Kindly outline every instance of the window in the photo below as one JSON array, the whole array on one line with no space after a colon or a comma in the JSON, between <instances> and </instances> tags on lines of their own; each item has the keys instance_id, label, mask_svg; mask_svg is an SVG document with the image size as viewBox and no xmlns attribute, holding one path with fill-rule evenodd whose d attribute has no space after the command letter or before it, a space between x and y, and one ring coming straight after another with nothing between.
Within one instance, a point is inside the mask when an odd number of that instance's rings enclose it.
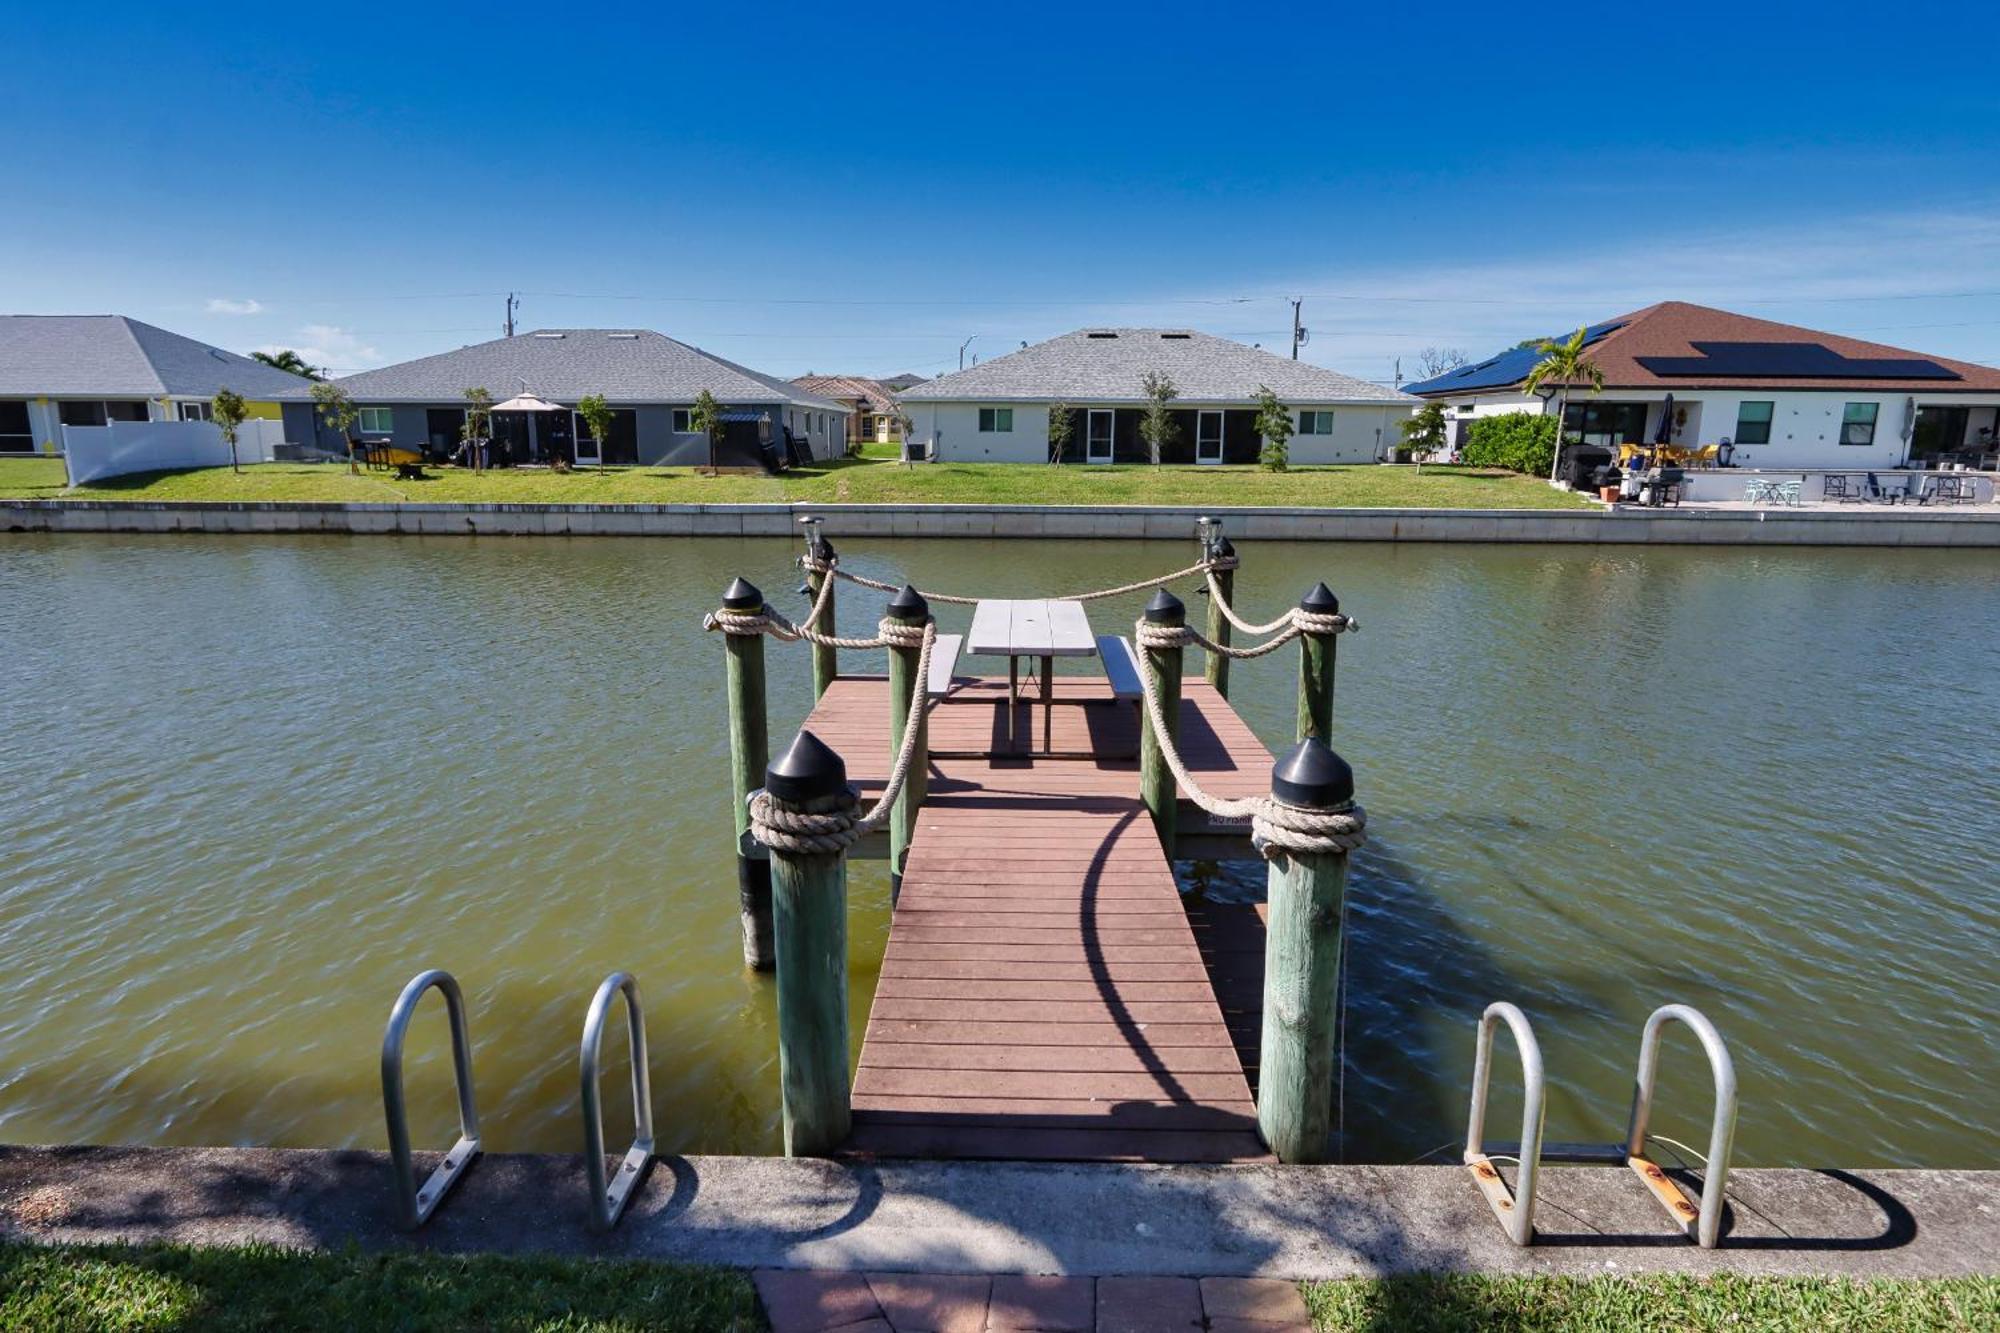
<instances>
[{"instance_id":1,"label":"window","mask_svg":"<svg viewBox=\"0 0 2000 1333\"><path fill-rule=\"evenodd\" d=\"M684 408L675 408L672 414L672 429L675 434L688 434L695 433L692 421L692 409Z\"/></svg>"},{"instance_id":2,"label":"window","mask_svg":"<svg viewBox=\"0 0 2000 1333\"><path fill-rule=\"evenodd\" d=\"M1866 446L1873 444L1880 403L1865 403L1847 403L1844 408L1839 444L1844 445Z\"/></svg>"},{"instance_id":3,"label":"window","mask_svg":"<svg viewBox=\"0 0 2000 1333\"><path fill-rule=\"evenodd\" d=\"M209 402L182 402L178 405L178 420L185 422L213 422L213 405Z\"/></svg>"},{"instance_id":4,"label":"window","mask_svg":"<svg viewBox=\"0 0 2000 1333\"><path fill-rule=\"evenodd\" d=\"M358 410L358 429L365 434L393 434L393 409L386 407L363 407Z\"/></svg>"},{"instance_id":5,"label":"window","mask_svg":"<svg viewBox=\"0 0 2000 1333\"><path fill-rule=\"evenodd\" d=\"M66 401L60 402L58 411L60 423L65 426L92 427L105 425L107 420L104 403L100 401Z\"/></svg>"},{"instance_id":6,"label":"window","mask_svg":"<svg viewBox=\"0 0 2000 1333\"><path fill-rule=\"evenodd\" d=\"M1334 433L1333 420L1335 415L1329 410L1302 410L1299 415L1299 435L1330 435Z\"/></svg>"},{"instance_id":7,"label":"window","mask_svg":"<svg viewBox=\"0 0 2000 1333\"><path fill-rule=\"evenodd\" d=\"M107 421L143 422L150 420L150 414L148 404L142 401L109 401L104 404Z\"/></svg>"},{"instance_id":8,"label":"window","mask_svg":"<svg viewBox=\"0 0 2000 1333\"><path fill-rule=\"evenodd\" d=\"M34 441L29 419L27 402L22 400L0 400L0 452L23 453L34 451Z\"/></svg>"},{"instance_id":9,"label":"window","mask_svg":"<svg viewBox=\"0 0 2000 1333\"><path fill-rule=\"evenodd\" d=\"M1011 408L980 408L978 430L983 433L1011 433L1013 429L1013 412Z\"/></svg>"},{"instance_id":10,"label":"window","mask_svg":"<svg viewBox=\"0 0 2000 1333\"><path fill-rule=\"evenodd\" d=\"M1770 443L1774 406L1773 401L1745 401L1740 403L1734 440L1735 445L1761 445Z\"/></svg>"}]
</instances>

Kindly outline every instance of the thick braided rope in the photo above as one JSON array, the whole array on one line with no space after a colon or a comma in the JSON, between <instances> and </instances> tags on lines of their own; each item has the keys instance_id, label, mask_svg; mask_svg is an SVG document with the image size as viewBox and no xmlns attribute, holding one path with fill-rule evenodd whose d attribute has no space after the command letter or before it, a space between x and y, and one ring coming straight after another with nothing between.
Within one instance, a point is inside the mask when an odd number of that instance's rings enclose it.
<instances>
[{"instance_id":1,"label":"thick braided rope","mask_svg":"<svg viewBox=\"0 0 2000 1333\"><path fill-rule=\"evenodd\" d=\"M1308 810L1284 804L1267 795L1225 799L1203 790L1188 771L1167 726L1149 655L1142 651L1138 654L1144 704L1161 753L1182 792L1206 813L1222 817L1249 817L1260 849L1268 857L1272 848L1298 852L1349 852L1365 842L1366 813L1356 802L1334 811ZM1135 624L1134 641L1144 643L1149 626L1143 619ZM1150 626L1155 631L1174 627Z\"/></svg>"},{"instance_id":2,"label":"thick braided rope","mask_svg":"<svg viewBox=\"0 0 2000 1333\"><path fill-rule=\"evenodd\" d=\"M1332 635L1353 627L1345 616L1314 613L1295 608L1284 619L1273 624L1285 626L1282 631L1267 641L1246 647L1239 647L1215 642L1191 626L1160 625L1142 620L1134 642L1143 647L1168 648L1196 645L1211 653L1235 659L1251 659L1267 655L1304 634Z\"/></svg>"},{"instance_id":3,"label":"thick braided rope","mask_svg":"<svg viewBox=\"0 0 2000 1333\"><path fill-rule=\"evenodd\" d=\"M1207 562L1201 562L1167 574L1142 581L1101 589L1052 597L1047 600L1092 601L1142 591L1201 573L1211 566ZM801 559L802 566L810 572L830 572L837 578L880 591L893 593L899 591L898 586L840 569L837 561L831 563L819 562L808 556ZM929 602L962 605L976 605L983 598L920 590Z\"/></svg>"},{"instance_id":4,"label":"thick braided rope","mask_svg":"<svg viewBox=\"0 0 2000 1333\"><path fill-rule=\"evenodd\" d=\"M807 641L819 645L858 650L892 647L920 647L925 630L920 626L899 624L885 618L878 625L878 634L869 638L824 634L810 627L810 621L795 624L787 619L767 602L755 613L722 608L707 613L703 621L705 630L720 630L727 634L744 635L766 634L783 642Z\"/></svg>"},{"instance_id":5,"label":"thick braided rope","mask_svg":"<svg viewBox=\"0 0 2000 1333\"><path fill-rule=\"evenodd\" d=\"M905 719L902 742L881 796L866 813L857 815L859 795L850 785L845 799L827 811L803 812L780 808L764 790L754 794L750 804L751 831L758 842L769 848L800 854L819 854L840 852L887 821L906 783L914 761L917 739L928 704L927 680L936 632L934 620L920 625L893 625L885 620L881 628L886 632L893 628L900 647L920 647L910 707Z\"/></svg>"},{"instance_id":6,"label":"thick braided rope","mask_svg":"<svg viewBox=\"0 0 2000 1333\"><path fill-rule=\"evenodd\" d=\"M1358 624L1352 618L1339 613L1328 615L1310 612L1294 607L1278 618L1265 624L1254 624L1240 617L1224 596L1212 570L1233 565L1233 560L1228 565L1212 564L1206 578L1210 596L1229 622L1241 632L1252 635L1270 634L1288 625L1296 626L1303 633L1333 634L1358 629Z\"/></svg>"}]
</instances>

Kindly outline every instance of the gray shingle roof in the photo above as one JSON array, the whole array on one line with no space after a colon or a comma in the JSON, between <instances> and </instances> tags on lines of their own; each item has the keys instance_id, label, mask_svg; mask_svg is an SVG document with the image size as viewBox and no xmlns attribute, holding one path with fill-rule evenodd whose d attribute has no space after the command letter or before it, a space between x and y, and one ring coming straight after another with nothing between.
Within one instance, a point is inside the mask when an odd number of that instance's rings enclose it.
<instances>
[{"instance_id":1,"label":"gray shingle roof","mask_svg":"<svg viewBox=\"0 0 2000 1333\"><path fill-rule=\"evenodd\" d=\"M310 386L306 380L248 358L127 317L115 315L0 315L0 395L147 397L172 396L210 398L223 386L251 399L273 399Z\"/></svg>"},{"instance_id":2,"label":"gray shingle roof","mask_svg":"<svg viewBox=\"0 0 2000 1333\"><path fill-rule=\"evenodd\" d=\"M1252 400L1265 385L1287 403L1416 403L1395 390L1219 337L1194 331L1121 328L1078 330L967 369L916 385L900 393L905 401L1067 400L1071 402L1144 401L1140 378L1151 369L1171 376L1181 401L1242 403Z\"/></svg>"},{"instance_id":3,"label":"gray shingle roof","mask_svg":"<svg viewBox=\"0 0 2000 1333\"><path fill-rule=\"evenodd\" d=\"M502 400L520 393L524 379L529 391L553 401L573 402L586 395L601 394L612 403L688 403L705 387L723 404L775 402L845 412L843 405L808 393L786 381L757 372L650 330L614 329L544 329L343 377L336 382L357 402L438 402L459 400L466 388L483 387Z\"/></svg>"}]
</instances>

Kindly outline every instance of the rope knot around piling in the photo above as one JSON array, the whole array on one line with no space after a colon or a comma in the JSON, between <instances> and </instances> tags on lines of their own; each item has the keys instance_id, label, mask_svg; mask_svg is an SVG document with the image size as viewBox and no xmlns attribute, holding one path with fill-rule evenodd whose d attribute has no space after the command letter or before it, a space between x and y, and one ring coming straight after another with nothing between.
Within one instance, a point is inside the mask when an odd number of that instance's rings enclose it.
<instances>
[{"instance_id":1,"label":"rope knot around piling","mask_svg":"<svg viewBox=\"0 0 2000 1333\"><path fill-rule=\"evenodd\" d=\"M1241 565L1241 557L1233 555L1210 555L1198 568L1205 573L1224 572L1236 570Z\"/></svg>"},{"instance_id":2,"label":"rope knot around piling","mask_svg":"<svg viewBox=\"0 0 2000 1333\"><path fill-rule=\"evenodd\" d=\"M1338 612L1327 614L1317 613L1294 607L1290 613L1290 622L1301 634L1332 635L1358 629L1358 624L1350 617Z\"/></svg>"},{"instance_id":3,"label":"rope knot around piling","mask_svg":"<svg viewBox=\"0 0 2000 1333\"><path fill-rule=\"evenodd\" d=\"M759 843L772 850L802 855L839 853L854 844L868 831L858 814L859 794L851 784L828 810L803 811L778 804L767 791L754 792L749 805L751 832Z\"/></svg>"},{"instance_id":4,"label":"rope knot around piling","mask_svg":"<svg viewBox=\"0 0 2000 1333\"><path fill-rule=\"evenodd\" d=\"M1352 802L1332 810L1317 810L1289 805L1270 797L1258 801L1250 817L1255 846L1268 859L1273 851L1316 853L1348 853L1365 844L1366 813L1362 807Z\"/></svg>"},{"instance_id":5,"label":"rope knot around piling","mask_svg":"<svg viewBox=\"0 0 2000 1333\"><path fill-rule=\"evenodd\" d=\"M908 623L885 617L878 622L877 638L881 646L892 648L921 649L935 632L934 619L916 623Z\"/></svg>"},{"instance_id":6,"label":"rope knot around piling","mask_svg":"<svg viewBox=\"0 0 2000 1333\"><path fill-rule=\"evenodd\" d=\"M775 623L772 618L772 608L766 603L754 612L729 608L719 608L706 614L703 621L703 630L711 632L719 630L727 635L756 636L769 632Z\"/></svg>"},{"instance_id":7,"label":"rope knot around piling","mask_svg":"<svg viewBox=\"0 0 2000 1333\"><path fill-rule=\"evenodd\" d=\"M1161 649L1183 648L1203 642L1203 638L1189 626L1157 623L1141 619L1135 625L1135 642L1140 648Z\"/></svg>"}]
</instances>

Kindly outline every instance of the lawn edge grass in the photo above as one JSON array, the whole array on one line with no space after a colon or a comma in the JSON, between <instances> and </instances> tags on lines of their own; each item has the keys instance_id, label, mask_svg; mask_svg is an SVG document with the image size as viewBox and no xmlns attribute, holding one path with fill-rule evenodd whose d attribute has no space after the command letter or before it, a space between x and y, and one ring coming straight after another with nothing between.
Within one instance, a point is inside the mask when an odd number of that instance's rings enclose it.
<instances>
[{"instance_id":1,"label":"lawn edge grass","mask_svg":"<svg viewBox=\"0 0 2000 1333\"><path fill-rule=\"evenodd\" d=\"M632 1258L463 1255L405 1251L315 1250L265 1245L201 1247L172 1244L38 1245L0 1239L0 1329L8 1333L67 1333L71 1330L180 1330L321 1329L355 1333L388 1328L605 1331L647 1329L748 1333L766 1328L749 1276L741 1271Z\"/></svg>"}]
</instances>

